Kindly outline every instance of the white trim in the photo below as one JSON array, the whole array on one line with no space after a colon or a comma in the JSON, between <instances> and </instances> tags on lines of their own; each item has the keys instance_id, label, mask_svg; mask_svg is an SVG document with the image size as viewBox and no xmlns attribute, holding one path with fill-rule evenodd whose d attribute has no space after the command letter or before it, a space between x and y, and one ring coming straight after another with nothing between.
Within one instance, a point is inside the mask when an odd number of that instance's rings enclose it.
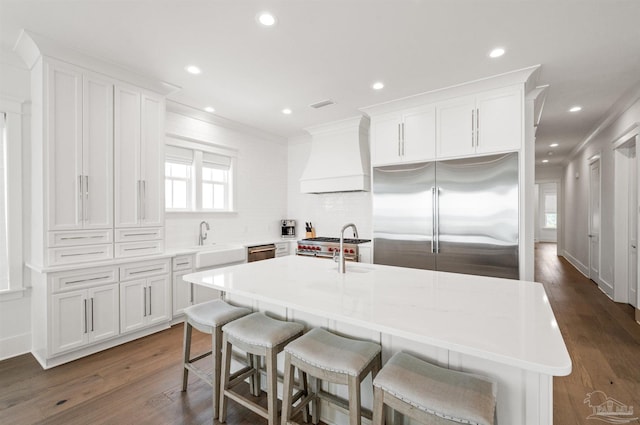
<instances>
[{"instance_id":1,"label":"white trim","mask_svg":"<svg viewBox=\"0 0 640 425\"><path fill-rule=\"evenodd\" d=\"M31 333L26 333L17 335L2 339L0 339L0 361L28 353L31 351Z\"/></svg>"},{"instance_id":2,"label":"white trim","mask_svg":"<svg viewBox=\"0 0 640 425\"><path fill-rule=\"evenodd\" d=\"M591 238L588 239L589 254L588 255L588 277L600 286L602 281L600 277L601 276L602 256L602 184L602 172L601 151L599 151L589 159L589 168L588 191L589 196L588 205L588 235L592 235L592 230L591 226L592 222L592 197L593 193L592 189L591 170L593 166L597 164L598 168L598 175L599 179L598 186L599 213L600 219L600 226L598 230L597 243L598 256L597 275L595 276L591 276L592 265L591 264L592 257L591 246L592 248Z\"/></svg>"},{"instance_id":3,"label":"white trim","mask_svg":"<svg viewBox=\"0 0 640 425\"><path fill-rule=\"evenodd\" d=\"M587 278L589 278L588 273L589 270L587 266L586 266L574 257L567 251L563 249L563 257L576 269Z\"/></svg>"},{"instance_id":4,"label":"white trim","mask_svg":"<svg viewBox=\"0 0 640 425\"><path fill-rule=\"evenodd\" d=\"M619 148L627 142L632 138L640 134L640 122L636 122L625 130L620 137L616 138L612 143L612 149L615 150Z\"/></svg>"},{"instance_id":5,"label":"white trim","mask_svg":"<svg viewBox=\"0 0 640 425\"><path fill-rule=\"evenodd\" d=\"M234 158L238 156L238 150L234 148L229 147L202 140L192 138L172 133L166 133L165 138L165 144L169 145L193 150L206 152L225 156Z\"/></svg>"}]
</instances>

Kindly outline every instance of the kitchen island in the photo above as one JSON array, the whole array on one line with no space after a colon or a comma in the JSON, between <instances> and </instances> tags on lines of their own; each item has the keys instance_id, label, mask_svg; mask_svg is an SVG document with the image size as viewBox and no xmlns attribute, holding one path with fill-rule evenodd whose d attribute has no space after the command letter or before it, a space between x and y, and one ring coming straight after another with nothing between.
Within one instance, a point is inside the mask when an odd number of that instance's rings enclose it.
<instances>
[{"instance_id":1,"label":"kitchen island","mask_svg":"<svg viewBox=\"0 0 640 425\"><path fill-rule=\"evenodd\" d=\"M345 335L377 341L383 348L383 362L400 349L409 352L445 367L488 375L498 380L498 424L552 424L553 401L552 376L567 376L571 371L571 361L543 287L540 283L348 262L345 275L338 273L337 264L329 260L290 256L265 261L250 263L186 275L184 280L222 291L229 302L247 305L280 318L302 322L309 327L320 326ZM337 412L324 409L323 420L332 423L343 423L343 416ZM363 404L370 406L370 397L363 397ZM342 394L342 389L330 387L334 391Z\"/></svg>"}]
</instances>

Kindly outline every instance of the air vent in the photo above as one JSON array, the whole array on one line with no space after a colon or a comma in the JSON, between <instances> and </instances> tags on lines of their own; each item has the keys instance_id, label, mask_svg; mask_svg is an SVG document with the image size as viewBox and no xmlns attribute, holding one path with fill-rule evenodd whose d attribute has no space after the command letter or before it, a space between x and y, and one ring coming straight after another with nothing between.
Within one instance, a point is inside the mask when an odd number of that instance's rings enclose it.
<instances>
[{"instance_id":1,"label":"air vent","mask_svg":"<svg viewBox=\"0 0 640 425\"><path fill-rule=\"evenodd\" d=\"M323 108L324 107L335 104L336 103L332 100L328 99L309 105L309 106L315 109Z\"/></svg>"}]
</instances>

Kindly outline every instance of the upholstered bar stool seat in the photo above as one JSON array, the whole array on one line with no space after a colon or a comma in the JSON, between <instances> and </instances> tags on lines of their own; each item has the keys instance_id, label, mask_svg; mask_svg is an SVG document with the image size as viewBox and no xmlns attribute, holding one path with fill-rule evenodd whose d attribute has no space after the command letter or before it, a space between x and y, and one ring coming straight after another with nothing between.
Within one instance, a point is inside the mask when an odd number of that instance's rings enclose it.
<instances>
[{"instance_id":1,"label":"upholstered bar stool seat","mask_svg":"<svg viewBox=\"0 0 640 425\"><path fill-rule=\"evenodd\" d=\"M473 424L480 425L491 425L495 423L497 383L488 377L442 368L402 352L396 354L388 361L374 380L374 402L373 425L382 425L384 421L384 405L388 405L395 410L422 423L433 425Z\"/></svg>"},{"instance_id":2,"label":"upholstered bar stool seat","mask_svg":"<svg viewBox=\"0 0 640 425\"><path fill-rule=\"evenodd\" d=\"M371 371L373 378L381 368L381 347L377 344L369 342L355 340L339 336L322 329L316 328L289 344L285 348L285 369L282 422L283 425L296 423L290 420L307 404L312 403L313 423L317 424L319 420L319 398L325 399L348 410L351 425L360 424L363 412L361 408L360 384ZM293 385L293 376L295 366L302 373L308 375L311 379L311 391L294 409L291 393ZM348 386L349 399L345 401L320 389L321 380Z\"/></svg>"},{"instance_id":3,"label":"upholstered bar stool seat","mask_svg":"<svg viewBox=\"0 0 640 425\"><path fill-rule=\"evenodd\" d=\"M220 394L220 409L219 422L225 422L226 418L227 399L230 398L263 417L268 419L268 425L277 425L279 416L277 406L277 354L282 351L285 345L302 335L304 325L272 319L261 313L254 313L223 326L223 363L222 380ZM253 395L258 395L260 389L259 378L260 374L258 362L249 360L249 365L241 371L235 379L231 379L230 372L232 346L245 351L250 359L255 355L265 357L267 382L267 409L231 389L242 382L248 377L253 376L256 383L252 388ZM302 393L298 393L296 397L301 398Z\"/></svg>"},{"instance_id":4,"label":"upholstered bar stool seat","mask_svg":"<svg viewBox=\"0 0 640 425\"><path fill-rule=\"evenodd\" d=\"M221 300L214 300L184 308L185 319L184 326L184 344L183 381L182 391L187 391L189 370L213 387L213 419L217 418L220 381L221 361L220 355L222 344L221 330L223 325L250 313L250 309L233 306ZM194 328L201 332L212 335L212 350L190 359L192 329ZM211 375L197 367L193 363L209 355L213 355L213 371Z\"/></svg>"}]
</instances>

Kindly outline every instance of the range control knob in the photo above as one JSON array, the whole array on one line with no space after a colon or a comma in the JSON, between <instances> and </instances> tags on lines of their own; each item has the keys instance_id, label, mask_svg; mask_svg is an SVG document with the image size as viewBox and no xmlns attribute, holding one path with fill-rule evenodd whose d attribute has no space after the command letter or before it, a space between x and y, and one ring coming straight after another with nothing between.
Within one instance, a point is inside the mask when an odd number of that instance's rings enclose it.
<instances>
[{"instance_id":1,"label":"range control knob","mask_svg":"<svg viewBox=\"0 0 640 425\"><path fill-rule=\"evenodd\" d=\"M349 253L353 254L355 252L353 251L355 250L351 249L350 248Z\"/></svg>"}]
</instances>

